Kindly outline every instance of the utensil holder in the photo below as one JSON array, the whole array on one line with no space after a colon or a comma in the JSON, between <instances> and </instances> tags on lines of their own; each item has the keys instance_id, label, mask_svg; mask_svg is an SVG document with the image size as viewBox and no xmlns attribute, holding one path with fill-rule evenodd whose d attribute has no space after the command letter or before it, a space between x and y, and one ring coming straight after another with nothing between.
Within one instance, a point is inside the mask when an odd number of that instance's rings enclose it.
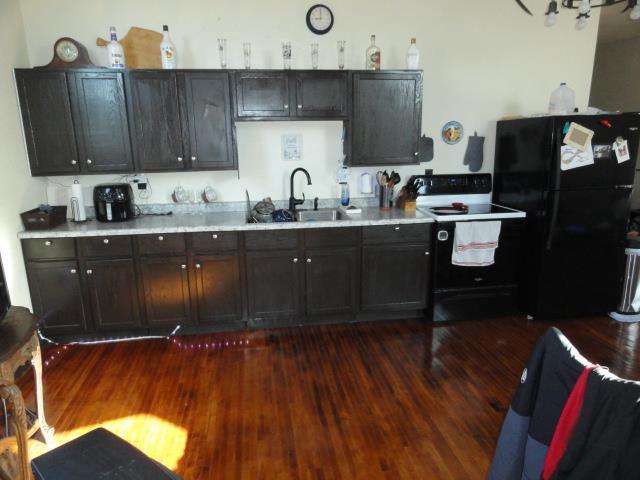
<instances>
[{"instance_id":1,"label":"utensil holder","mask_svg":"<svg viewBox=\"0 0 640 480\"><path fill-rule=\"evenodd\" d=\"M393 199L394 191L393 187L384 186L380 186L379 193L379 205L381 209L387 210L393 208Z\"/></svg>"}]
</instances>

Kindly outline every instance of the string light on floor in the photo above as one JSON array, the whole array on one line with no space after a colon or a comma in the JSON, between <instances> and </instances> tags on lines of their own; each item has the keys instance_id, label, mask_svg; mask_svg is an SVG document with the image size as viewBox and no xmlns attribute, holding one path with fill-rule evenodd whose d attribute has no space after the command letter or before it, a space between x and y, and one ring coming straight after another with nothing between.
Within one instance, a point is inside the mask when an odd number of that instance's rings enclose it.
<instances>
[{"instance_id":1,"label":"string light on floor","mask_svg":"<svg viewBox=\"0 0 640 480\"><path fill-rule=\"evenodd\" d=\"M215 342L208 342L190 343L181 341L175 337L171 341L174 345L180 349L191 350L203 349L208 350L219 350L232 347L245 346L249 345L249 339L239 340L226 340Z\"/></svg>"}]
</instances>

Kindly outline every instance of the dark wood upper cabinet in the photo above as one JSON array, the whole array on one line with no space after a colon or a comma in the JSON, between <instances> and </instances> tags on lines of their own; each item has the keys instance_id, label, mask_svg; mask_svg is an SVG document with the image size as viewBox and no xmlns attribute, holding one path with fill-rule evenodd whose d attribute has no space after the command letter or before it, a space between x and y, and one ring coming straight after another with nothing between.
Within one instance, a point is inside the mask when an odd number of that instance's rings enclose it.
<instances>
[{"instance_id":1,"label":"dark wood upper cabinet","mask_svg":"<svg viewBox=\"0 0 640 480\"><path fill-rule=\"evenodd\" d=\"M79 153L82 169L88 173L121 172L133 172L133 163L129 133L124 89L123 74L118 72L75 72L72 76L73 80L70 85L74 123L78 141Z\"/></svg>"},{"instance_id":2,"label":"dark wood upper cabinet","mask_svg":"<svg viewBox=\"0 0 640 480\"><path fill-rule=\"evenodd\" d=\"M233 139L233 130L230 99L229 78L227 73L185 73L184 78L187 117L189 136L189 164L191 169L237 169L237 163Z\"/></svg>"},{"instance_id":3,"label":"dark wood upper cabinet","mask_svg":"<svg viewBox=\"0 0 640 480\"><path fill-rule=\"evenodd\" d=\"M15 70L16 78L27 148L32 175L37 176L55 174L73 174L79 172L80 164L77 149L71 110L71 105L67 75L63 72L34 70Z\"/></svg>"},{"instance_id":4,"label":"dark wood upper cabinet","mask_svg":"<svg viewBox=\"0 0 640 480\"><path fill-rule=\"evenodd\" d=\"M362 253L362 309L366 311L389 310L417 310L427 307L430 272L430 253L428 245L412 245L400 244L396 245L364 246Z\"/></svg>"},{"instance_id":5,"label":"dark wood upper cabinet","mask_svg":"<svg viewBox=\"0 0 640 480\"><path fill-rule=\"evenodd\" d=\"M348 77L347 72L302 72L295 74L296 82L296 115L300 117L310 117L319 118L328 117L333 118L346 117L348 113L347 103Z\"/></svg>"},{"instance_id":6,"label":"dark wood upper cabinet","mask_svg":"<svg viewBox=\"0 0 640 480\"><path fill-rule=\"evenodd\" d=\"M167 170L172 171L184 169L186 164L183 146L182 128L177 77L175 72L161 71L132 71L127 75L128 111L129 124L131 128L134 157L137 170L144 171L160 171Z\"/></svg>"},{"instance_id":7,"label":"dark wood upper cabinet","mask_svg":"<svg viewBox=\"0 0 640 480\"><path fill-rule=\"evenodd\" d=\"M95 328L99 331L117 329L136 328L141 326L134 261L132 258L123 259L88 260L85 264L85 272Z\"/></svg>"},{"instance_id":8,"label":"dark wood upper cabinet","mask_svg":"<svg viewBox=\"0 0 640 480\"><path fill-rule=\"evenodd\" d=\"M84 299L78 264L76 260L64 261L27 262L27 273L34 313L39 317L45 332L57 334L73 334L86 332L88 327L88 314Z\"/></svg>"},{"instance_id":9,"label":"dark wood upper cabinet","mask_svg":"<svg viewBox=\"0 0 640 480\"><path fill-rule=\"evenodd\" d=\"M289 77L289 72L248 72L236 72L235 78L236 115L240 118L254 118L285 117L290 116Z\"/></svg>"},{"instance_id":10,"label":"dark wood upper cabinet","mask_svg":"<svg viewBox=\"0 0 640 480\"><path fill-rule=\"evenodd\" d=\"M308 315L350 313L355 313L357 309L357 297L359 276L358 271L358 249L354 247L343 247L332 249L307 249L305 253L306 281L306 311Z\"/></svg>"},{"instance_id":11,"label":"dark wood upper cabinet","mask_svg":"<svg viewBox=\"0 0 640 480\"><path fill-rule=\"evenodd\" d=\"M234 254L228 255L206 255L196 256L194 260L195 278L197 293L197 301L198 323L203 324L228 324L233 323L242 324L242 296L239 255Z\"/></svg>"},{"instance_id":12,"label":"dark wood upper cabinet","mask_svg":"<svg viewBox=\"0 0 640 480\"><path fill-rule=\"evenodd\" d=\"M187 257L142 257L139 261L144 294L147 323L149 327L185 324L191 323L190 288Z\"/></svg>"},{"instance_id":13,"label":"dark wood upper cabinet","mask_svg":"<svg viewBox=\"0 0 640 480\"><path fill-rule=\"evenodd\" d=\"M422 76L421 72L409 73L362 73L353 73L353 95L352 118L350 123L351 143L351 153L350 164L355 165L397 165L418 163L418 144L421 131L422 91Z\"/></svg>"}]
</instances>

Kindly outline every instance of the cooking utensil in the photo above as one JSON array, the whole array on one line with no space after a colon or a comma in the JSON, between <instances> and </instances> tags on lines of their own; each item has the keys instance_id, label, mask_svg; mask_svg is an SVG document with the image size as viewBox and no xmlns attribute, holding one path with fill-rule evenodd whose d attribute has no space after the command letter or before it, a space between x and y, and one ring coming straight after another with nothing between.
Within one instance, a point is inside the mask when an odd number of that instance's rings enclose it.
<instances>
[{"instance_id":1,"label":"cooking utensil","mask_svg":"<svg viewBox=\"0 0 640 480\"><path fill-rule=\"evenodd\" d=\"M376 179L378 183L381 187L387 185L389 179L387 174L386 171L378 171L376 174Z\"/></svg>"},{"instance_id":2,"label":"cooking utensil","mask_svg":"<svg viewBox=\"0 0 640 480\"><path fill-rule=\"evenodd\" d=\"M247 223L258 223L256 218L254 218L251 206L250 196L249 195L248 190L245 190L246 196L246 210L247 218L246 216Z\"/></svg>"}]
</instances>

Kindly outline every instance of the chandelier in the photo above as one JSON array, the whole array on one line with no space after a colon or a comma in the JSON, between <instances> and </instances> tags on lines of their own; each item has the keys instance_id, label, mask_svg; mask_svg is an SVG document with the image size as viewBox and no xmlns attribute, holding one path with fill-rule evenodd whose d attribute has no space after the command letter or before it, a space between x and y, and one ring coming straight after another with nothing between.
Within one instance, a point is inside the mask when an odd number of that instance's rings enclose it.
<instances>
[{"instance_id":1,"label":"chandelier","mask_svg":"<svg viewBox=\"0 0 640 480\"><path fill-rule=\"evenodd\" d=\"M591 13L591 9L611 6L624 3L626 5L622 12L623 13L630 11L629 16L631 20L640 20L640 5L639 0L602 0L596 4L592 4L590 0L561 0L561 4L564 8L577 10L578 14L576 18L576 29L583 30L587 25ZM556 24L559 12L558 7L559 2L555 0L551 0L549 4L545 17L545 25L550 27ZM530 15L533 15L525 5L522 0L516 0L522 9Z\"/></svg>"}]
</instances>

